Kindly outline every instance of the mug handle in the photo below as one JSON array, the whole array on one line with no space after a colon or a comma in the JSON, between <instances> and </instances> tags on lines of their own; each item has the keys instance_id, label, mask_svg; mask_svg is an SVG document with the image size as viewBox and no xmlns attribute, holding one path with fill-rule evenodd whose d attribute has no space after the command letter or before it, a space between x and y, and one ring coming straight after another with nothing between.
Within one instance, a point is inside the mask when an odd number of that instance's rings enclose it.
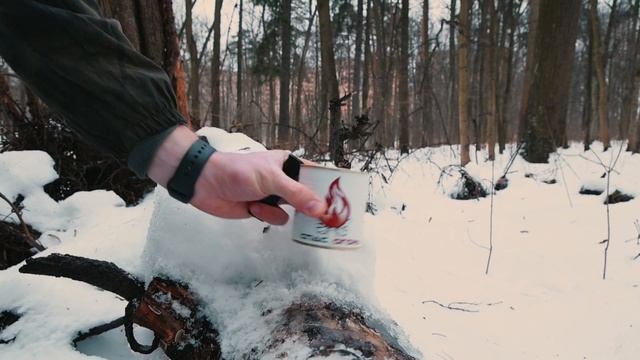
<instances>
[{"instance_id":1,"label":"mug handle","mask_svg":"<svg viewBox=\"0 0 640 360\"><path fill-rule=\"evenodd\" d=\"M298 181L300 169L300 165L304 162L298 158L294 155L290 154L286 161L284 162L283 167L283 171L286 175L295 180ZM281 201L281 197L276 195L270 195L259 201L270 206L277 207Z\"/></svg>"}]
</instances>

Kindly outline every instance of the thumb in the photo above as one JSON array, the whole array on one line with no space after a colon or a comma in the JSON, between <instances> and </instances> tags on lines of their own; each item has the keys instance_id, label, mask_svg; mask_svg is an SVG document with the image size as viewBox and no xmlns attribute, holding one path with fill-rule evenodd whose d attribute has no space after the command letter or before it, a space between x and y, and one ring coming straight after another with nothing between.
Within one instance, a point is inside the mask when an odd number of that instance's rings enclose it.
<instances>
[{"instance_id":1,"label":"thumb","mask_svg":"<svg viewBox=\"0 0 640 360\"><path fill-rule=\"evenodd\" d=\"M300 211L306 215L316 218L322 216L325 212L327 207L326 203L309 188L306 186L288 177L286 174L282 173L273 183L274 187L272 193L281 197L288 203L293 206L296 210Z\"/></svg>"}]
</instances>

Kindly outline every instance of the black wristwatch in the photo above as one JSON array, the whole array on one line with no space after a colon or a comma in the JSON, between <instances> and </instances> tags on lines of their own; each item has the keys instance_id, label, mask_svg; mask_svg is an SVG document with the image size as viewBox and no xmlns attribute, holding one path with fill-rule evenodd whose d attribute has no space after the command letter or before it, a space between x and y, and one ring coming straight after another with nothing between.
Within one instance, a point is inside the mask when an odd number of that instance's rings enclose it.
<instances>
[{"instance_id":1,"label":"black wristwatch","mask_svg":"<svg viewBox=\"0 0 640 360\"><path fill-rule=\"evenodd\" d=\"M172 197L184 203L189 203L195 192L195 184L208 160L216 150L210 145L205 137L201 136L189 149L182 159L176 171L173 176L169 181L167 185L167 190Z\"/></svg>"}]
</instances>

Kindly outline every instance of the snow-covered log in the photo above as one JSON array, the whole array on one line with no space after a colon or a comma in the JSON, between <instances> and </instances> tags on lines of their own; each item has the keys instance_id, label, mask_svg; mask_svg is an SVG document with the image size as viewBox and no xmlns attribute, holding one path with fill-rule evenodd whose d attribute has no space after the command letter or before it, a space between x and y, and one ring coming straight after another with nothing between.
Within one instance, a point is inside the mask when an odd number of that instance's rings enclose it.
<instances>
[{"instance_id":1,"label":"snow-covered log","mask_svg":"<svg viewBox=\"0 0 640 360\"><path fill-rule=\"evenodd\" d=\"M218 332L200 309L205 305L186 285L166 279L154 278L145 291L137 279L112 263L66 255L54 254L49 256L27 260L27 264L19 269L24 273L64 277L85 282L115 293L130 301L125 312L124 320L119 319L91 330L80 337L85 338L123 325L132 349L142 352L151 352L159 345L171 360L203 360L222 358ZM305 357L344 355L350 357L374 359L413 359L395 339L379 319L370 319L356 307L326 301L316 296L305 296L299 301L288 306L278 314L278 319L266 346L248 348L240 357L246 359L261 359L266 357L283 358L299 358L301 346ZM154 331L156 339L152 345L138 345L132 330L133 322ZM269 317L273 311L264 311L262 317Z\"/></svg>"}]
</instances>

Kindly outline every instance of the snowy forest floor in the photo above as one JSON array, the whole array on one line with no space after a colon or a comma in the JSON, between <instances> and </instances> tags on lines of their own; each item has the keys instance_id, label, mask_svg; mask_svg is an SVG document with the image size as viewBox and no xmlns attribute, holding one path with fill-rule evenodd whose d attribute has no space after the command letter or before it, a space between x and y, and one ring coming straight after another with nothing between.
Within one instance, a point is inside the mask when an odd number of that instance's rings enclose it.
<instances>
[{"instance_id":1,"label":"snowy forest floor","mask_svg":"<svg viewBox=\"0 0 640 360\"><path fill-rule=\"evenodd\" d=\"M640 217L640 199L610 205L610 238L606 279L602 279L607 220L605 167L615 165L610 178L609 192L619 191L633 196L640 195L640 156L619 150L621 143L604 152L598 143L585 153L579 143L551 158L550 164L530 164L517 157L507 176L509 187L479 200L453 200L448 195L457 190L457 179L441 173L442 168L457 163L457 150L446 147L422 149L403 157L392 151L374 164L380 172L372 174L371 202L376 210L364 220L376 252L374 283L379 305L401 326L427 359L637 359L640 352L640 258L640 234L637 222ZM25 220L43 233L41 240L48 248L44 253L65 253L111 261L133 273L140 273L140 260L154 203L152 194L138 206L127 208L115 194L102 191L79 193L60 203L53 202L41 188L56 177L50 157L40 152L0 153L0 191L11 197L24 194ZM0 310L10 310L23 316L0 334L0 340L16 340L0 345L0 359L89 359L165 359L158 351L148 358L129 352L121 328L80 343L77 351L69 342L80 331L122 316L125 302L110 294L70 280L37 277L19 274L16 266L0 272ZM492 180L492 163L484 161L486 154L478 151L478 162L467 165L468 172L490 189ZM508 150L493 163L495 181L502 175L511 155ZM582 187L605 191L600 195L579 194ZM10 213L6 204L0 204L0 217ZM490 244L494 248L486 275Z\"/></svg>"}]
</instances>

